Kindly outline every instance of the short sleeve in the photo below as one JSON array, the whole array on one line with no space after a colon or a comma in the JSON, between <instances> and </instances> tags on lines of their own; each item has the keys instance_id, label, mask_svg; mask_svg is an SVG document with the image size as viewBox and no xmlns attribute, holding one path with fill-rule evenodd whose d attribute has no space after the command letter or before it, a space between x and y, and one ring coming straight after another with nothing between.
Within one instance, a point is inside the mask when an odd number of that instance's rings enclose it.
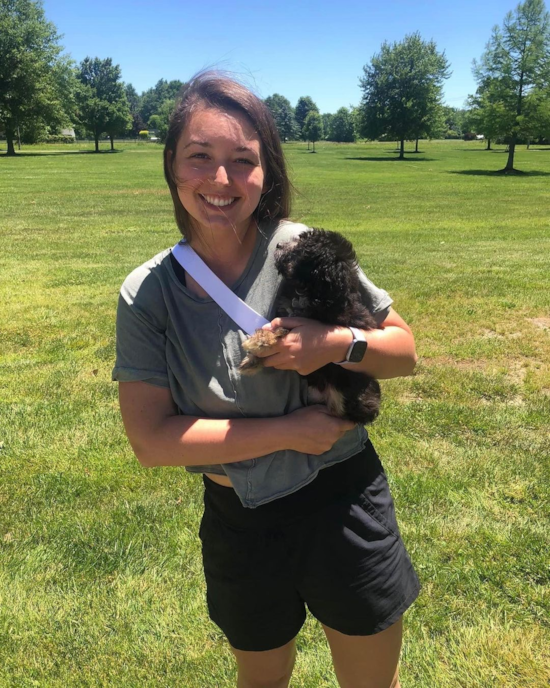
<instances>
[{"instance_id":1,"label":"short sleeve","mask_svg":"<svg viewBox=\"0 0 550 688\"><path fill-rule=\"evenodd\" d=\"M358 270L360 282L360 289L364 297L364 303L370 308L371 312L377 323L379 325L385 320L388 315L390 307L393 302L393 300L386 291L374 285L366 276L362 269L358 265Z\"/></svg>"},{"instance_id":2,"label":"short sleeve","mask_svg":"<svg viewBox=\"0 0 550 688\"><path fill-rule=\"evenodd\" d=\"M118 302L116 325L116 360L112 375L112 380L121 382L134 381L145 381L156 386L169 388L166 358L166 327L167 313L160 284L152 271L142 266L128 276L121 289Z\"/></svg>"}]
</instances>

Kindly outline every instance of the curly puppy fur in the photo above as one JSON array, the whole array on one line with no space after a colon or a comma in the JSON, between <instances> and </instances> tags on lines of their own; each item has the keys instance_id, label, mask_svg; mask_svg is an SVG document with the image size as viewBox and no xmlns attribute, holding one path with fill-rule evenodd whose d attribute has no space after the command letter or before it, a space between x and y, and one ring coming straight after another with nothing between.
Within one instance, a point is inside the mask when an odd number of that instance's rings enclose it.
<instances>
[{"instance_id":1,"label":"curly puppy fur","mask_svg":"<svg viewBox=\"0 0 550 688\"><path fill-rule=\"evenodd\" d=\"M278 245L275 257L276 266L283 279L277 302L277 315L310 318L330 325L351 326L366 330L376 329L377 325L364 301L360 291L356 255L351 243L339 233L313 228L302 233L293 241ZM380 387L375 379L363 373L350 371L338 365L330 364L306 376L309 387L309 398L312 403L325 403L334 414L360 424L372 423L378 415L380 404ZM254 374L262 367L263 361L255 355L270 347L280 338L288 334L288 330L279 327L276 331L259 330L242 344L248 354L241 364L240 369L243 374Z\"/></svg>"}]
</instances>

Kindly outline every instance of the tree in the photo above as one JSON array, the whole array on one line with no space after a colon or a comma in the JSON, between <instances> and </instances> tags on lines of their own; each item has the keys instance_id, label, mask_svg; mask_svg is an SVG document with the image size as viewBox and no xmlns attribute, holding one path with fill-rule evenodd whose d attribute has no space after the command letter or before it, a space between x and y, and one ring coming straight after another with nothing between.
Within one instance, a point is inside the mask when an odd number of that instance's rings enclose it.
<instances>
[{"instance_id":1,"label":"tree","mask_svg":"<svg viewBox=\"0 0 550 688\"><path fill-rule=\"evenodd\" d=\"M471 107L468 117L469 128L477 134L482 134L487 141L486 149L491 151L491 142L499 138L505 139L508 132L513 125L513 118L504 106L504 105L496 96L492 89L478 89L476 96L468 98L468 102Z\"/></svg>"},{"instance_id":2,"label":"tree","mask_svg":"<svg viewBox=\"0 0 550 688\"><path fill-rule=\"evenodd\" d=\"M286 98L276 93L267 97L264 101L274 118L280 137L283 142L287 140L295 140L298 135L298 127L295 118L293 109L290 103Z\"/></svg>"},{"instance_id":3,"label":"tree","mask_svg":"<svg viewBox=\"0 0 550 688\"><path fill-rule=\"evenodd\" d=\"M321 139L323 135L323 126L321 116L316 110L311 110L308 114L304 123L303 132L308 141L313 142L313 152L315 152L315 142Z\"/></svg>"},{"instance_id":4,"label":"tree","mask_svg":"<svg viewBox=\"0 0 550 688\"><path fill-rule=\"evenodd\" d=\"M443 106L442 108L443 126L444 124L442 133L445 138L461 138L465 132L465 127L464 129L466 110L464 109L448 106Z\"/></svg>"},{"instance_id":5,"label":"tree","mask_svg":"<svg viewBox=\"0 0 550 688\"><path fill-rule=\"evenodd\" d=\"M329 113L322 113L321 116L325 138L328 138L328 133L330 132L330 128L332 120L334 116L333 114Z\"/></svg>"},{"instance_id":6,"label":"tree","mask_svg":"<svg viewBox=\"0 0 550 688\"><path fill-rule=\"evenodd\" d=\"M55 26L46 20L41 2L29 0L0 0L0 127L4 129L7 141L7 155L15 155L14 142L18 129L43 130L49 126L54 128L69 124L73 103L74 79L71 62L68 57L61 55L62 49Z\"/></svg>"},{"instance_id":7,"label":"tree","mask_svg":"<svg viewBox=\"0 0 550 688\"><path fill-rule=\"evenodd\" d=\"M295 118L299 129L300 137L303 141L307 140L304 130L305 121L310 111L314 111L319 113L319 109L310 96L306 96L304 97L300 97L295 108Z\"/></svg>"},{"instance_id":8,"label":"tree","mask_svg":"<svg viewBox=\"0 0 550 688\"><path fill-rule=\"evenodd\" d=\"M327 139L331 141L342 142L355 142L355 134L353 120L351 113L347 108L342 107L331 118L328 131Z\"/></svg>"},{"instance_id":9,"label":"tree","mask_svg":"<svg viewBox=\"0 0 550 688\"><path fill-rule=\"evenodd\" d=\"M140 131L144 129L146 125L145 124L141 117L140 112L141 99L137 92L131 83L125 84L125 90L132 118L132 124L129 132L132 137L137 138Z\"/></svg>"},{"instance_id":10,"label":"tree","mask_svg":"<svg viewBox=\"0 0 550 688\"><path fill-rule=\"evenodd\" d=\"M107 122L105 128L105 130L110 139L111 151L114 151L114 136L123 136L131 127L133 123L133 119L126 99L121 97L120 99L111 104Z\"/></svg>"},{"instance_id":11,"label":"tree","mask_svg":"<svg viewBox=\"0 0 550 688\"><path fill-rule=\"evenodd\" d=\"M120 66L112 64L111 58L104 59L87 57L81 63L77 72L77 77L80 83L77 93L77 100L78 108L77 115L80 122L93 136L95 141L95 152L99 152L99 138L103 132L108 132L111 139L111 149L113 149L113 136L125 130L131 126L131 117L124 86L120 79Z\"/></svg>"},{"instance_id":12,"label":"tree","mask_svg":"<svg viewBox=\"0 0 550 688\"><path fill-rule=\"evenodd\" d=\"M163 103L168 100L175 101L185 83L178 80L173 80L169 82L161 78L154 86L143 93L140 99L140 108L139 113L144 123L148 121L153 114L159 114Z\"/></svg>"},{"instance_id":13,"label":"tree","mask_svg":"<svg viewBox=\"0 0 550 688\"><path fill-rule=\"evenodd\" d=\"M166 140L169 126L170 118L174 109L176 104L176 100L166 100L160 107L158 114L152 115L149 120L149 127L156 130L160 139L163 144Z\"/></svg>"},{"instance_id":14,"label":"tree","mask_svg":"<svg viewBox=\"0 0 550 688\"><path fill-rule=\"evenodd\" d=\"M495 26L485 51L479 62L474 61L473 71L478 85L475 101L479 112L480 122L493 127L493 132L499 132L509 144L509 154L503 173L515 173L514 164L515 148L520 137L533 130L533 124L537 119L537 103L545 103L543 95L550 85L550 15L545 9L543 0L526 0L517 6L514 12L508 12L501 28Z\"/></svg>"},{"instance_id":15,"label":"tree","mask_svg":"<svg viewBox=\"0 0 550 688\"><path fill-rule=\"evenodd\" d=\"M437 111L441 106L443 81L450 76L448 61L443 53L438 53L434 41L424 42L417 32L406 37L403 41L391 44L384 42L379 53L373 56L371 63L363 68L364 75L360 80L363 95L360 107L360 133L367 138L374 139L386 136L400 141L400 159L404 159L404 141L422 136L431 136L431 130L438 119Z\"/></svg>"}]
</instances>

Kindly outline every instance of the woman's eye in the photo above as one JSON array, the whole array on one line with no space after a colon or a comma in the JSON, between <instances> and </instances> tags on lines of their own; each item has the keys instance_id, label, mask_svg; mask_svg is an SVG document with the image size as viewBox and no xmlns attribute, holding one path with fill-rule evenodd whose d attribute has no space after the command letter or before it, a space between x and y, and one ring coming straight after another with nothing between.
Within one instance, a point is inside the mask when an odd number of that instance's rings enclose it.
<instances>
[{"instance_id":1,"label":"woman's eye","mask_svg":"<svg viewBox=\"0 0 550 688\"><path fill-rule=\"evenodd\" d=\"M252 160L246 159L237 159L236 162L240 163L244 163L250 165L255 165L255 164Z\"/></svg>"},{"instance_id":2,"label":"woman's eye","mask_svg":"<svg viewBox=\"0 0 550 688\"><path fill-rule=\"evenodd\" d=\"M199 159L206 159L208 158L207 154L203 153L195 153L190 156L190 158Z\"/></svg>"}]
</instances>

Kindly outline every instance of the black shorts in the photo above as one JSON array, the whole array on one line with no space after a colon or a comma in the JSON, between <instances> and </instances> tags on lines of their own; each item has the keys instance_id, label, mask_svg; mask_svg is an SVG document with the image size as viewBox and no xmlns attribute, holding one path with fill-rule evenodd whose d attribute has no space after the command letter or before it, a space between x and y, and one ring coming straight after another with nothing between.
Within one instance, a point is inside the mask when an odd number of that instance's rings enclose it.
<instances>
[{"instance_id":1,"label":"black shorts","mask_svg":"<svg viewBox=\"0 0 550 688\"><path fill-rule=\"evenodd\" d=\"M394 508L385 473L370 441L362 452L351 458L321 471L313 482L294 493L254 509L244 508L233 489L216 484L205 476L205 510L200 529L210 618L223 630L233 648L251 651L264 651L282 646L296 636L306 618L305 606L324 625L348 635L372 635L394 624L418 596L420 585L399 533Z\"/></svg>"}]
</instances>

